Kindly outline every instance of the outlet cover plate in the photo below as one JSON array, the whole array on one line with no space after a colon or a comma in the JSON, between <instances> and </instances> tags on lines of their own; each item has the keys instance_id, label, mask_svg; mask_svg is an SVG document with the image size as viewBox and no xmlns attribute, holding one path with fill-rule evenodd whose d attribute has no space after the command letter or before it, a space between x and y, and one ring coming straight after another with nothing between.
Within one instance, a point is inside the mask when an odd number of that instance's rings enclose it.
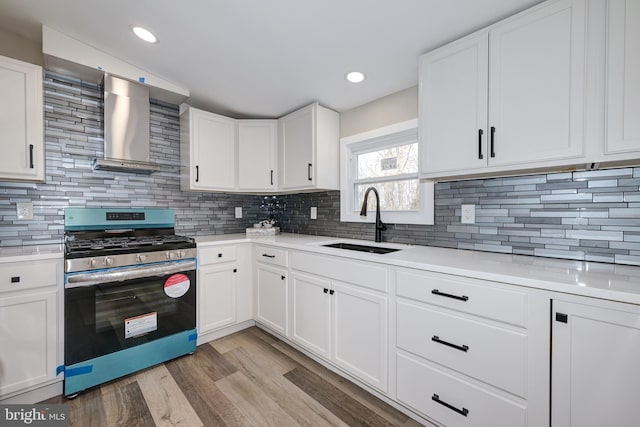
<instances>
[{"instance_id":1,"label":"outlet cover plate","mask_svg":"<svg viewBox=\"0 0 640 427\"><path fill-rule=\"evenodd\" d=\"M33 204L30 202L18 202L16 204L17 220L33 220Z\"/></svg>"},{"instance_id":2,"label":"outlet cover plate","mask_svg":"<svg viewBox=\"0 0 640 427\"><path fill-rule=\"evenodd\" d=\"M311 207L310 210L310 219L314 220L317 219L317 207Z\"/></svg>"},{"instance_id":3,"label":"outlet cover plate","mask_svg":"<svg viewBox=\"0 0 640 427\"><path fill-rule=\"evenodd\" d=\"M461 205L461 223L464 224L474 224L475 222L475 205L471 204L465 204Z\"/></svg>"},{"instance_id":4,"label":"outlet cover plate","mask_svg":"<svg viewBox=\"0 0 640 427\"><path fill-rule=\"evenodd\" d=\"M243 217L242 208L243 207L235 207L235 218L238 219Z\"/></svg>"}]
</instances>

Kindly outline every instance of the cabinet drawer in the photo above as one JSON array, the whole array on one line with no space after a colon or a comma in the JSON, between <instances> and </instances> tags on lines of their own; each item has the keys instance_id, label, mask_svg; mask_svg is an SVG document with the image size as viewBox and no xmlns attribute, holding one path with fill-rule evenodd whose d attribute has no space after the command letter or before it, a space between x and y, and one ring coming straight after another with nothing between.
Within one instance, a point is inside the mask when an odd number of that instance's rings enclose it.
<instances>
[{"instance_id":1,"label":"cabinet drawer","mask_svg":"<svg viewBox=\"0 0 640 427\"><path fill-rule=\"evenodd\" d=\"M260 262L286 267L288 266L288 251L272 247L256 245L254 248L254 261Z\"/></svg>"},{"instance_id":2,"label":"cabinet drawer","mask_svg":"<svg viewBox=\"0 0 640 427\"><path fill-rule=\"evenodd\" d=\"M49 260L33 261L23 261L4 264L0 264L0 292L11 291L48 286L56 285L58 280L58 266L62 267L62 260L50 259Z\"/></svg>"},{"instance_id":3,"label":"cabinet drawer","mask_svg":"<svg viewBox=\"0 0 640 427\"><path fill-rule=\"evenodd\" d=\"M522 397L525 393L526 361L526 335L494 326L413 304L400 301L397 304L397 346L405 350Z\"/></svg>"},{"instance_id":4,"label":"cabinet drawer","mask_svg":"<svg viewBox=\"0 0 640 427\"><path fill-rule=\"evenodd\" d=\"M505 426L514 427L526 425L526 407L497 395L489 391L402 354L398 354L397 361L397 399L428 417L449 427L462 426Z\"/></svg>"},{"instance_id":5,"label":"cabinet drawer","mask_svg":"<svg viewBox=\"0 0 640 427\"><path fill-rule=\"evenodd\" d=\"M437 273L403 270L397 272L397 294L400 296L488 318L521 326L526 326L526 293L522 291L500 288L487 281Z\"/></svg>"},{"instance_id":6,"label":"cabinet drawer","mask_svg":"<svg viewBox=\"0 0 640 427\"><path fill-rule=\"evenodd\" d=\"M219 263L235 261L237 257L237 246L220 246L218 247L213 247L198 249L198 261L200 265L214 264Z\"/></svg>"}]
</instances>

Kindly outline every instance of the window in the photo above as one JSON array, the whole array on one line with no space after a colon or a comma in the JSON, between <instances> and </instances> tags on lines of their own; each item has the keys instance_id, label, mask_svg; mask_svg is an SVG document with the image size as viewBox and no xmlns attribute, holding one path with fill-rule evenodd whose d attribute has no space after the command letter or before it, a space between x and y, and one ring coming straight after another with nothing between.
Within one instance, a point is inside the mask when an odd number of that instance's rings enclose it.
<instances>
[{"instance_id":1,"label":"window","mask_svg":"<svg viewBox=\"0 0 640 427\"><path fill-rule=\"evenodd\" d=\"M366 218L359 216L366 189L370 187L376 188L380 198L381 218L383 222L407 224L433 224L433 182L419 182L419 147L417 135L417 120L412 120L361 134L341 139L341 222L373 222L375 218L376 198L372 193L368 196L367 211L371 212Z\"/></svg>"}]
</instances>

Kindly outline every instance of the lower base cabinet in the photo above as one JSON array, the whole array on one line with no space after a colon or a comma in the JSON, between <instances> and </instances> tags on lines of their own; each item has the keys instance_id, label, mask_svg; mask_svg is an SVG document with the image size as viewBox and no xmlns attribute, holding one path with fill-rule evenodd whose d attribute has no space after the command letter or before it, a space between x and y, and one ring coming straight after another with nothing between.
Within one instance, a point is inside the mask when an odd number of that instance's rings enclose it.
<instances>
[{"instance_id":1,"label":"lower base cabinet","mask_svg":"<svg viewBox=\"0 0 640 427\"><path fill-rule=\"evenodd\" d=\"M603 426L632 427L640 425L640 408L637 389L640 382L640 306L583 298L576 298L569 301L554 299L552 321L552 426L575 427L599 427Z\"/></svg>"},{"instance_id":2,"label":"lower base cabinet","mask_svg":"<svg viewBox=\"0 0 640 427\"><path fill-rule=\"evenodd\" d=\"M258 264L255 269L256 279L255 299L256 301L255 314L256 320L276 332L284 336L287 336L288 313L287 312L288 289L287 270L282 268Z\"/></svg>"}]
</instances>

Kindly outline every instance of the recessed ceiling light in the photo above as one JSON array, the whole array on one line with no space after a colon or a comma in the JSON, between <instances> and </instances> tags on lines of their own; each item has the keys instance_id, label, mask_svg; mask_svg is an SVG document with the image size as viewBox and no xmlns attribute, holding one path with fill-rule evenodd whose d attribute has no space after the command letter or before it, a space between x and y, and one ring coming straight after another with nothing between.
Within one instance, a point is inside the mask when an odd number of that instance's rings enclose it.
<instances>
[{"instance_id":1,"label":"recessed ceiling light","mask_svg":"<svg viewBox=\"0 0 640 427\"><path fill-rule=\"evenodd\" d=\"M149 43L157 43L157 39L155 35L148 30L142 27L138 26L131 26L131 29L137 37Z\"/></svg>"},{"instance_id":2,"label":"recessed ceiling light","mask_svg":"<svg viewBox=\"0 0 640 427\"><path fill-rule=\"evenodd\" d=\"M346 76L346 78L349 82L354 83L358 83L362 82L365 78L364 74L360 72L354 71L353 72L349 72Z\"/></svg>"}]
</instances>

